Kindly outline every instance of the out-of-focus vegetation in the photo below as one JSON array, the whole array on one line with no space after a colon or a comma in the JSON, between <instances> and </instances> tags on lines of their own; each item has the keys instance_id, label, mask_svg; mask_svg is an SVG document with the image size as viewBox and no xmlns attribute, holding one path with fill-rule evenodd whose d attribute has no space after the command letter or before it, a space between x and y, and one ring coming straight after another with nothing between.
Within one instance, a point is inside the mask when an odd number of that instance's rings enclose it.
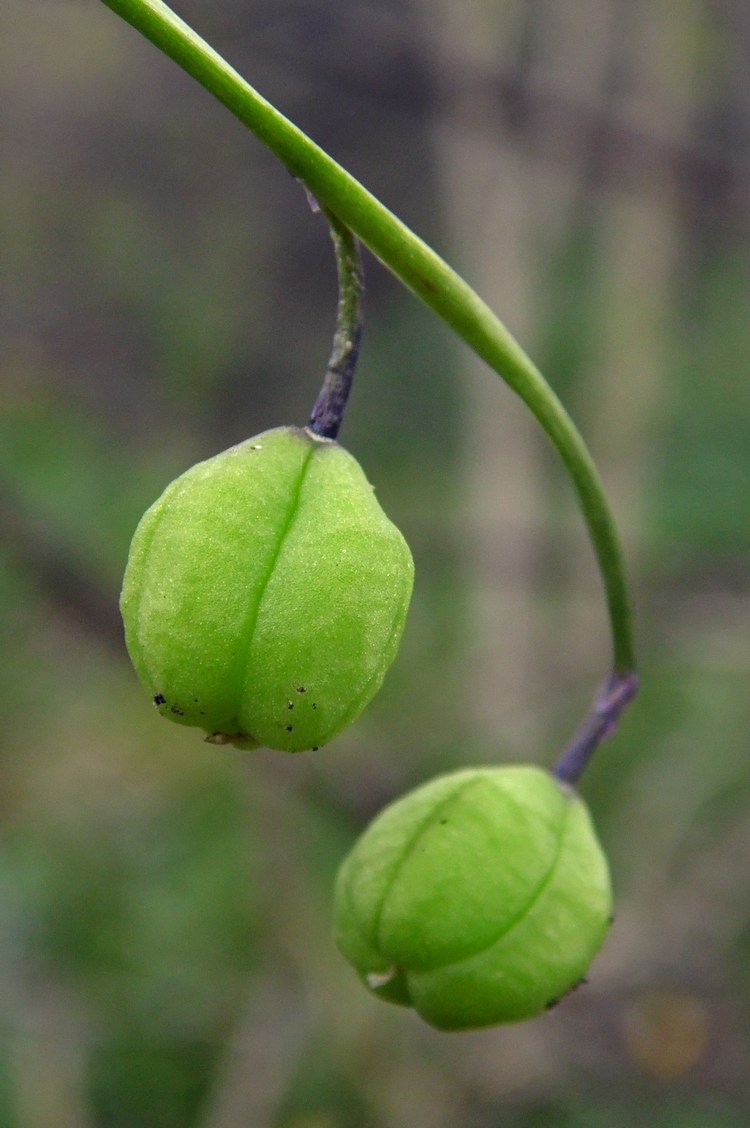
<instances>
[{"instance_id":1,"label":"out-of-focus vegetation","mask_svg":"<svg viewBox=\"0 0 750 1128\"><path fill-rule=\"evenodd\" d=\"M451 4L444 0L183 0L179 11L270 97L453 261L508 321L570 406L598 459L624 533L638 605L643 691L612 743L602 748L582 785L613 863L618 919L586 987L544 1018L515 1027L446 1037L365 995L329 940L330 890L336 865L364 821L390 797L446 767L509 759L551 763L607 670L607 634L599 584L563 472L519 403L371 260L363 357L342 440L357 456L413 548L419 578L403 648L381 694L354 728L317 753L298 757L217 749L156 717L125 658L116 602L130 535L142 510L185 466L268 426L306 420L323 372L335 311L335 274L327 232L290 176L218 105L95 0L3 0L0 13L0 654L0 1127L5 1128L555 1128L739 1128L748 1122L750 1037L750 514L750 257L750 23L741 0L706 3L550 2Z\"/></svg>"}]
</instances>

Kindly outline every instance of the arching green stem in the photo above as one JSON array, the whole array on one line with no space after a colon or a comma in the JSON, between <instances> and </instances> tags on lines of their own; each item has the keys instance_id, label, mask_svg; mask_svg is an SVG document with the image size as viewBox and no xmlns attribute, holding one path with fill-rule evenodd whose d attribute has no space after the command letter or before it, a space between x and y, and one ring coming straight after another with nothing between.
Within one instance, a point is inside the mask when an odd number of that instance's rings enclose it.
<instances>
[{"instance_id":1,"label":"arching green stem","mask_svg":"<svg viewBox=\"0 0 750 1128\"><path fill-rule=\"evenodd\" d=\"M338 217L396 276L440 316L527 404L561 455L575 487L603 577L612 633L614 672L624 674L634 668L631 617L621 551L609 507L591 456L568 414L536 368L507 330L477 294L432 250L357 181L251 87L234 69L160 0L102 0L225 104L286 166L326 209Z\"/></svg>"}]
</instances>

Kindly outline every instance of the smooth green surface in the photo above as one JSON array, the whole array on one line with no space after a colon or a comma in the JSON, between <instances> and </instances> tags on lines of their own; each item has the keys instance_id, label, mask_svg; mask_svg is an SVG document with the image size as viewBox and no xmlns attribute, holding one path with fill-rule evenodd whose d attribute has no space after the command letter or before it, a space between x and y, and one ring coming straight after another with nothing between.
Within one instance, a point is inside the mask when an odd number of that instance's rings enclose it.
<instances>
[{"instance_id":1,"label":"smooth green surface","mask_svg":"<svg viewBox=\"0 0 750 1128\"><path fill-rule=\"evenodd\" d=\"M412 590L413 568L410 552L400 533L386 517L357 461L337 444L296 428L280 428L264 433L193 467L172 484L142 518L133 540L121 600L128 648L137 672L163 715L183 724L201 726L218 741L296 751L320 746L356 717L377 690L397 650Z\"/></svg>"},{"instance_id":2,"label":"smooth green surface","mask_svg":"<svg viewBox=\"0 0 750 1128\"><path fill-rule=\"evenodd\" d=\"M541 1012L578 983L605 937L612 909L608 867L583 801L538 767L514 766L463 770L437 778L391 804L369 826L342 865L336 886L334 934L338 945L371 990L387 1000L413 1006L427 1021L441 1029L461 1029L519 1020Z\"/></svg>"}]
</instances>

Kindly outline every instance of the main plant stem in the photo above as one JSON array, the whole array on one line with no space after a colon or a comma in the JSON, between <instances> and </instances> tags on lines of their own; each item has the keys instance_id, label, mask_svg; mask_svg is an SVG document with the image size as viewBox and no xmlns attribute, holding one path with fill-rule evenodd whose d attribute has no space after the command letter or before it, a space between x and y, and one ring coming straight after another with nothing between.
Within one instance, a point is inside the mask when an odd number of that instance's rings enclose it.
<instances>
[{"instance_id":1,"label":"main plant stem","mask_svg":"<svg viewBox=\"0 0 750 1128\"><path fill-rule=\"evenodd\" d=\"M432 250L357 181L251 87L230 65L160 0L102 0L177 63L237 116L287 167L340 223L353 231L387 267L445 321L526 403L560 454L575 487L603 579L612 635L614 677L628 677L635 667L630 607L619 540L602 485L588 450L571 419L534 364L480 297Z\"/></svg>"}]
</instances>

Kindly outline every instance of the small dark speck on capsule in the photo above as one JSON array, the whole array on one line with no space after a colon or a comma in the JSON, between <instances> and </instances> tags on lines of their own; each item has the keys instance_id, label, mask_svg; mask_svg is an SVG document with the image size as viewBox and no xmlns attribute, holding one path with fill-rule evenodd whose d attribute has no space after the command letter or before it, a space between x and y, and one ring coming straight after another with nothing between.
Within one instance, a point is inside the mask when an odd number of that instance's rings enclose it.
<instances>
[{"instance_id":1,"label":"small dark speck on capsule","mask_svg":"<svg viewBox=\"0 0 750 1128\"><path fill-rule=\"evenodd\" d=\"M163 694L157 693L154 697L154 703L157 705L161 705L166 703L166 699Z\"/></svg>"},{"instance_id":2,"label":"small dark speck on capsule","mask_svg":"<svg viewBox=\"0 0 750 1128\"><path fill-rule=\"evenodd\" d=\"M317 703L313 702L312 704L312 708L315 709L317 709Z\"/></svg>"},{"instance_id":3,"label":"small dark speck on capsule","mask_svg":"<svg viewBox=\"0 0 750 1128\"><path fill-rule=\"evenodd\" d=\"M293 727L291 724L286 726L286 730L287 732L291 732L293 731Z\"/></svg>"},{"instance_id":4,"label":"small dark speck on capsule","mask_svg":"<svg viewBox=\"0 0 750 1128\"><path fill-rule=\"evenodd\" d=\"M583 976L575 982L561 995L549 1001L545 1006L545 1010L551 1010L566 996L577 990L580 986L588 984L588 980L586 976Z\"/></svg>"},{"instance_id":5,"label":"small dark speck on capsule","mask_svg":"<svg viewBox=\"0 0 750 1128\"><path fill-rule=\"evenodd\" d=\"M311 750L314 751L314 752L319 750L319 746L313 746Z\"/></svg>"},{"instance_id":6,"label":"small dark speck on capsule","mask_svg":"<svg viewBox=\"0 0 750 1128\"><path fill-rule=\"evenodd\" d=\"M287 701L287 706L288 710L293 710L295 704L291 701Z\"/></svg>"},{"instance_id":7,"label":"small dark speck on capsule","mask_svg":"<svg viewBox=\"0 0 750 1128\"><path fill-rule=\"evenodd\" d=\"M304 686L300 685L295 687L297 693L299 694L303 694L306 692L306 688Z\"/></svg>"},{"instance_id":8,"label":"small dark speck on capsule","mask_svg":"<svg viewBox=\"0 0 750 1128\"><path fill-rule=\"evenodd\" d=\"M444 817L439 820L440 824L441 825L445 825L449 822L448 821L447 817Z\"/></svg>"},{"instance_id":9,"label":"small dark speck on capsule","mask_svg":"<svg viewBox=\"0 0 750 1128\"><path fill-rule=\"evenodd\" d=\"M170 708L170 711L175 715L181 716L184 715L184 710L174 703Z\"/></svg>"}]
</instances>

